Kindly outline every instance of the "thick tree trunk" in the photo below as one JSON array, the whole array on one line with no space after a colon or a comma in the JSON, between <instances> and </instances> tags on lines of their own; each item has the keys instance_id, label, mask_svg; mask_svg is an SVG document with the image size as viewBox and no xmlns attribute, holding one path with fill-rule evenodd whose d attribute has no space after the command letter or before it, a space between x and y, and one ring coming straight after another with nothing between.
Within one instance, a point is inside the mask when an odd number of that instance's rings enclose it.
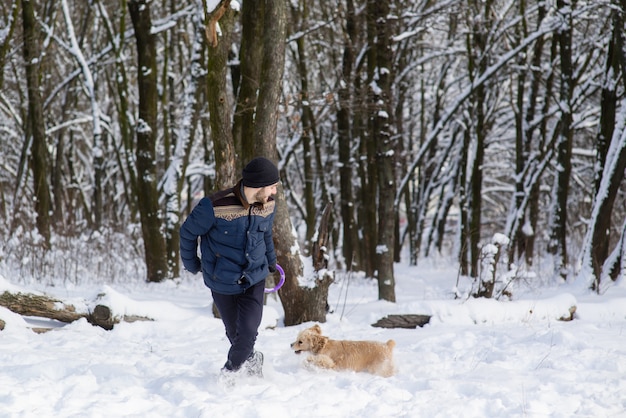
<instances>
[{"instance_id":1,"label":"thick tree trunk","mask_svg":"<svg viewBox=\"0 0 626 418\"><path fill-rule=\"evenodd\" d=\"M138 62L139 113L135 130L137 143L135 151L137 175L137 198L141 221L147 271L147 281L158 282L169 277L165 241L161 231L161 220L159 214L159 198L157 188L156 150L157 108L158 98L157 83L156 48L150 14L150 0L131 0L128 4L136 39Z\"/></svg>"},{"instance_id":2,"label":"thick tree trunk","mask_svg":"<svg viewBox=\"0 0 626 418\"><path fill-rule=\"evenodd\" d=\"M234 118L233 134L236 153L239 157L238 163L243 164L255 157L254 141L251 140L254 136L255 111L257 104L257 96L259 89L261 65L263 49L259 43L264 29L267 25L264 24L264 15L265 1L244 1L241 10L242 39L239 59L240 63L241 78L237 95L237 100ZM237 168L242 169L243 165Z\"/></svg>"},{"instance_id":3,"label":"thick tree trunk","mask_svg":"<svg viewBox=\"0 0 626 418\"><path fill-rule=\"evenodd\" d=\"M213 141L216 172L215 185L219 189L232 185L237 181L239 174L235 160L235 149L232 128L232 98L227 81L228 68L227 64L235 18L235 12L227 5L228 9L224 13L219 22L222 34L216 46L208 46L207 94L210 116L211 136Z\"/></svg>"},{"instance_id":4,"label":"thick tree trunk","mask_svg":"<svg viewBox=\"0 0 626 418\"><path fill-rule=\"evenodd\" d=\"M243 2L242 19L243 28L241 54L241 71L242 77L236 110L234 134L236 138L240 135L241 159L244 163L255 156L265 156L276 162L277 157L276 144L276 135L282 78L284 69L286 21L286 4L284 0L269 2ZM328 288L333 278L315 279L315 287L301 286L299 281L303 274L301 254L293 249L298 248L283 191L280 185L276 201L276 211L273 232L274 241L279 265L283 268L286 278L285 283L278 293L284 309L286 325L293 325L308 321L325 322Z\"/></svg>"},{"instance_id":5,"label":"thick tree trunk","mask_svg":"<svg viewBox=\"0 0 626 418\"><path fill-rule=\"evenodd\" d=\"M277 248L278 262L285 271L296 271L298 276L287 277L284 286L278 291L285 313L284 325L289 326L311 321L318 322L326 322L326 315L328 308L328 289L334 278L332 274L326 270L327 264L327 258L324 253L324 249L327 248L329 232L328 231L331 208L328 204L324 212L312 254L314 262L315 277L303 279L314 281L315 286L300 286L298 278L302 276L302 264L300 255L291 251L286 252ZM274 237L281 236L291 233L291 225L282 222L274 227ZM281 199L277 211L286 212L286 205Z\"/></svg>"},{"instance_id":6,"label":"thick tree trunk","mask_svg":"<svg viewBox=\"0 0 626 418\"><path fill-rule=\"evenodd\" d=\"M261 76L261 84L257 112L257 120L255 125L256 149L258 155L276 155L276 144L275 140L278 117L277 109L280 97L285 52L284 43L286 31L286 1L266 2L265 16L266 28L263 38L264 55ZM327 273L321 278L315 276L315 287L300 287L298 278L303 274L302 260L298 253L294 254L292 250L297 245L282 189L276 219L281 226L276 230L274 237L279 263L284 260L288 267L284 272L291 274L290 286L279 293L285 313L285 325L293 325L309 321L325 322L328 293L328 288L333 280Z\"/></svg>"},{"instance_id":7,"label":"thick tree trunk","mask_svg":"<svg viewBox=\"0 0 626 418\"><path fill-rule=\"evenodd\" d=\"M30 158L33 175L35 209L37 214L36 222L38 231L44 239L44 245L47 249L50 245L50 223L51 199L49 185L47 177L48 173L48 156L45 131L45 126L40 89L40 64L42 57L40 53L40 42L38 38L38 25L36 18L32 0L22 0L24 43L23 50L25 65L28 97L27 134L30 138L31 146Z\"/></svg>"},{"instance_id":8,"label":"thick tree trunk","mask_svg":"<svg viewBox=\"0 0 626 418\"><path fill-rule=\"evenodd\" d=\"M265 2L263 35L261 39L263 52L261 64L260 80L253 138L255 156L259 155L275 159L277 155L276 148L276 139L278 119L280 114L279 109L279 104L281 100L282 82L283 78L285 58L286 20L286 0L274 0Z\"/></svg>"}]
</instances>

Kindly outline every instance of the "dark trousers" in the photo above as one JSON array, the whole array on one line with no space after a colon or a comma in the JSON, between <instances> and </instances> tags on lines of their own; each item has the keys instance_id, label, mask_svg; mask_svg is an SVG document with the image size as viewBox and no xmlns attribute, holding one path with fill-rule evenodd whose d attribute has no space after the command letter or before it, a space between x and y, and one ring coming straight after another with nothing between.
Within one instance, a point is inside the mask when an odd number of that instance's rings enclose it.
<instances>
[{"instance_id":1,"label":"dark trousers","mask_svg":"<svg viewBox=\"0 0 626 418\"><path fill-rule=\"evenodd\" d=\"M212 291L213 300L219 312L225 327L226 334L231 344L228 356L228 360L224 367L230 370L238 370L248 357L252 354L262 317L265 282L264 280L248 289L243 294L229 295L220 294Z\"/></svg>"}]
</instances>

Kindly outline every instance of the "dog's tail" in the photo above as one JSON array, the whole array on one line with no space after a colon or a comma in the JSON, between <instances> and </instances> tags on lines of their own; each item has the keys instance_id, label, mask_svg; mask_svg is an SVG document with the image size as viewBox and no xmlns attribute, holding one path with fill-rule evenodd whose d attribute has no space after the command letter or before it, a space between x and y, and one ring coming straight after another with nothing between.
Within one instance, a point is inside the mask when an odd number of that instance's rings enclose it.
<instances>
[{"instance_id":1,"label":"dog's tail","mask_svg":"<svg viewBox=\"0 0 626 418\"><path fill-rule=\"evenodd\" d=\"M392 339L391 339L386 342L387 349L392 350L396 345L395 341Z\"/></svg>"}]
</instances>

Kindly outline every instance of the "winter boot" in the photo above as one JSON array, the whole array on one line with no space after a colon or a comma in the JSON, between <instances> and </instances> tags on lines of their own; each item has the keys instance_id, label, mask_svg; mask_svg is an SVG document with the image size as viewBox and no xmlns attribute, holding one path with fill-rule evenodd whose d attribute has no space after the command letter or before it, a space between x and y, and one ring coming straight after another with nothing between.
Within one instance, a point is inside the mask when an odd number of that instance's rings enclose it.
<instances>
[{"instance_id":1,"label":"winter boot","mask_svg":"<svg viewBox=\"0 0 626 418\"><path fill-rule=\"evenodd\" d=\"M236 378L237 374L237 370L234 369L230 360L227 360L222 368L218 377L218 381L223 385L228 387L232 387L235 383Z\"/></svg>"},{"instance_id":2,"label":"winter boot","mask_svg":"<svg viewBox=\"0 0 626 418\"><path fill-rule=\"evenodd\" d=\"M246 371L248 376L263 377L262 369L264 358L263 353L259 351L253 351L252 353L244 363L244 367Z\"/></svg>"},{"instance_id":3,"label":"winter boot","mask_svg":"<svg viewBox=\"0 0 626 418\"><path fill-rule=\"evenodd\" d=\"M226 387L230 387L234 386L236 378L236 372L228 369L226 368L222 368L218 377L218 381L221 385Z\"/></svg>"}]
</instances>

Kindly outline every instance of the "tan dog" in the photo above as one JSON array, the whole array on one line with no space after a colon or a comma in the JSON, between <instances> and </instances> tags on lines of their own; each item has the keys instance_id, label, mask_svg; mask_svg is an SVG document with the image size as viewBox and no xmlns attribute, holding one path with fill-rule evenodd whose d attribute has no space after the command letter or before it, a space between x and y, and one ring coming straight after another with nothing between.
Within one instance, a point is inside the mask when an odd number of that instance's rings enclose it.
<instances>
[{"instance_id":1,"label":"tan dog","mask_svg":"<svg viewBox=\"0 0 626 418\"><path fill-rule=\"evenodd\" d=\"M317 324L300 332L296 341L290 345L297 355L304 351L312 354L305 360L309 364L324 368L339 370L352 370L358 372L367 372L385 377L394 375L393 350L396 341L390 340L385 343L370 341L356 341L334 340L322 335L321 327Z\"/></svg>"}]
</instances>

